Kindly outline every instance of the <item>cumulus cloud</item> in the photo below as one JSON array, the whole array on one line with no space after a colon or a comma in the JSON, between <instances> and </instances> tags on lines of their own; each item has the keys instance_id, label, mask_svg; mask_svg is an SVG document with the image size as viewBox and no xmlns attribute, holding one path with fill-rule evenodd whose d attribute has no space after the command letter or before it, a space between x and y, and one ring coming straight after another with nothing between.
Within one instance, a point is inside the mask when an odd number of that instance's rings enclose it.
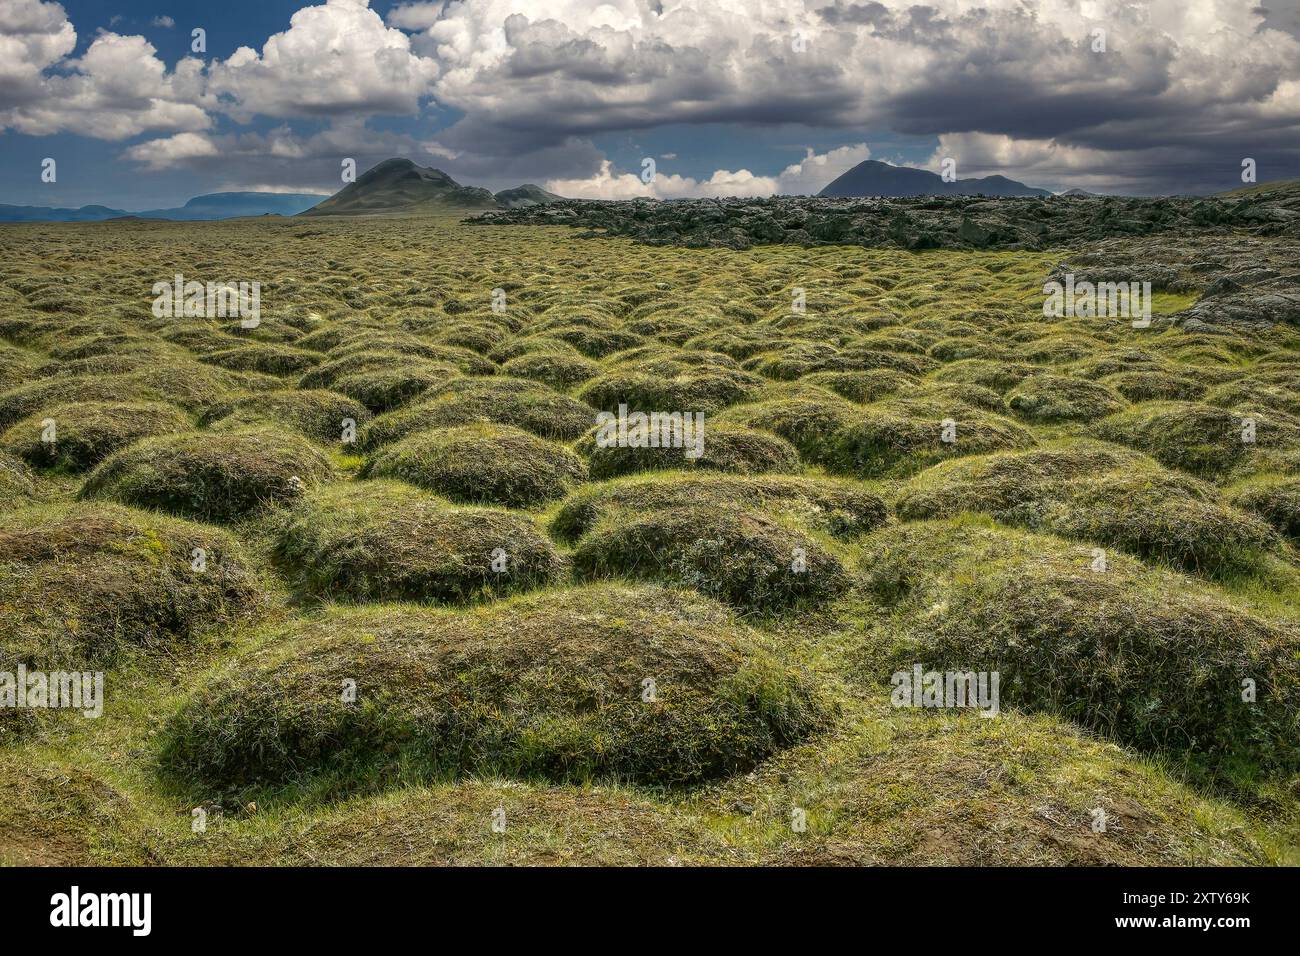
<instances>
[{"instance_id":1,"label":"cumulus cloud","mask_svg":"<svg viewBox=\"0 0 1300 956\"><path fill-rule=\"evenodd\" d=\"M60 5L39 0L0 0L0 111L41 100L44 93L44 71L72 53L76 43L76 32ZM4 113L0 112L0 122L4 122Z\"/></svg>"},{"instance_id":2,"label":"cumulus cloud","mask_svg":"<svg viewBox=\"0 0 1300 956\"><path fill-rule=\"evenodd\" d=\"M649 183L638 173L616 173L610 161L602 161L597 172L587 177L549 180L545 188L569 198L605 199L653 198L662 199L715 197L763 197L779 194L807 195L816 193L837 176L870 157L870 150L864 143L836 148L820 154L808 147L803 160L785 167L777 177L756 175L747 170L717 170L705 180L657 171ZM661 159L674 159L675 154L664 154Z\"/></svg>"},{"instance_id":3,"label":"cumulus cloud","mask_svg":"<svg viewBox=\"0 0 1300 956\"><path fill-rule=\"evenodd\" d=\"M1266 25L1263 12L1237 0L983 0L928 0L830 0L679 0L671 4L648 0L480 0L447 4L414 39L413 49L441 65L433 90L438 101L464 112L464 118L437 138L446 148L516 154L578 138L665 125L698 123L793 124L843 130L888 128L910 136L977 135L1055 145L1061 155L1090 156L1109 165L1147 162L1155 149L1171 143L1185 151L1182 168L1219 161L1218 148L1270 150L1277 162L1300 163L1300 46L1294 36ZM1132 176L1134 182L1167 178L1174 169L1160 163Z\"/></svg>"},{"instance_id":4,"label":"cumulus cloud","mask_svg":"<svg viewBox=\"0 0 1300 956\"><path fill-rule=\"evenodd\" d=\"M200 130L209 127L211 121L199 103L202 98L202 63L192 58L181 59L170 72L153 47L144 37L101 32L79 59L65 59L75 47L76 33L60 5L32 0L0 0L0 84L0 130L9 128L23 134L44 135L68 131L105 139L121 139L149 131Z\"/></svg>"},{"instance_id":5,"label":"cumulus cloud","mask_svg":"<svg viewBox=\"0 0 1300 956\"><path fill-rule=\"evenodd\" d=\"M442 2L414 2L401 4L395 7L387 14L386 21L392 26L407 30L424 30L433 26L441 15L446 4Z\"/></svg>"},{"instance_id":6,"label":"cumulus cloud","mask_svg":"<svg viewBox=\"0 0 1300 956\"><path fill-rule=\"evenodd\" d=\"M582 183L602 194L640 188L603 163L600 138L664 126L716 124L815 130L855 143L870 129L939 141L941 154L956 156L963 176L999 172L1046 186L1121 183L1132 191L1201 187L1251 155L1268 177L1300 174L1300 40L1278 25L1280 0L1260 7L1234 0L763 0L455 0L398 3L382 19L366 0L328 0L297 10L285 30L209 65L186 57L169 70L144 38L102 34L79 60L70 60L77 37L61 6L50 0L0 0L0 127L37 134L71 129L108 139L149 132L210 135L212 114L243 124L257 117L324 119L348 136L376 114L417 116L430 105L459 118L412 147L472 182L546 181ZM786 169L720 170L703 180L665 176L655 190L724 195L814 191L871 152L862 143L810 156ZM139 151L140 163L206 163L195 142L171 135Z\"/></svg>"},{"instance_id":7,"label":"cumulus cloud","mask_svg":"<svg viewBox=\"0 0 1300 956\"><path fill-rule=\"evenodd\" d=\"M435 61L413 54L407 33L387 26L366 0L329 0L323 5L304 7L292 15L288 30L268 37L260 52L242 46L226 60L213 63L208 72L207 92L219 98L222 108L241 121L258 114L273 117L331 116L382 113L416 113L439 70Z\"/></svg>"},{"instance_id":8,"label":"cumulus cloud","mask_svg":"<svg viewBox=\"0 0 1300 956\"><path fill-rule=\"evenodd\" d=\"M814 195L836 178L853 167L870 158L872 150L865 144L857 144L832 149L825 153L817 154L811 148L807 148L805 157L801 162L787 166L778 178L779 192L788 195Z\"/></svg>"},{"instance_id":9,"label":"cumulus cloud","mask_svg":"<svg viewBox=\"0 0 1300 956\"><path fill-rule=\"evenodd\" d=\"M175 27L175 21L171 16L161 15L153 18L151 22L151 26L167 29L171 29Z\"/></svg>"},{"instance_id":10,"label":"cumulus cloud","mask_svg":"<svg viewBox=\"0 0 1300 956\"><path fill-rule=\"evenodd\" d=\"M594 176L577 179L554 179L547 181L545 188L567 198L590 199L616 199L649 198L666 199L735 196L770 196L777 190L775 178L755 176L745 168L737 171L718 170L707 180L699 181L693 178L658 172L647 182L637 173L615 173L610 160L603 160Z\"/></svg>"}]
</instances>

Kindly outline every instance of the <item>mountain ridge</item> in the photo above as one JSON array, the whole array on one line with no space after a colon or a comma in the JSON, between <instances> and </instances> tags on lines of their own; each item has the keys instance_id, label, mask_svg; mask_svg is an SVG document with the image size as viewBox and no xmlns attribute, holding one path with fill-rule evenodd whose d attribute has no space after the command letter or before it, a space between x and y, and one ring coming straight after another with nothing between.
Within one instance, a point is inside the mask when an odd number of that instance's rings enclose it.
<instances>
[{"instance_id":1,"label":"mountain ridge","mask_svg":"<svg viewBox=\"0 0 1300 956\"><path fill-rule=\"evenodd\" d=\"M313 217L333 215L348 216L368 215L387 216L415 215L455 210L471 210L486 211L549 203L562 198L531 183L494 193L484 188L462 185L441 169L421 166L406 158L395 157L375 165L338 192L300 215Z\"/></svg>"},{"instance_id":2,"label":"mountain ridge","mask_svg":"<svg viewBox=\"0 0 1300 956\"><path fill-rule=\"evenodd\" d=\"M190 198L183 206L148 210L124 210L97 204L74 208L0 204L0 222L93 222L125 218L140 219L159 219L171 221L192 221L215 220L273 214L292 216L318 203L324 194L282 193L239 191L204 194Z\"/></svg>"},{"instance_id":3,"label":"mountain ridge","mask_svg":"<svg viewBox=\"0 0 1300 956\"><path fill-rule=\"evenodd\" d=\"M906 198L924 196L980 195L1004 197L1036 197L1053 195L1049 190L1033 187L997 174L991 176L947 182L938 174L913 167L897 166L876 160L865 160L843 173L820 191L817 196L829 198L879 196L894 198Z\"/></svg>"}]
</instances>

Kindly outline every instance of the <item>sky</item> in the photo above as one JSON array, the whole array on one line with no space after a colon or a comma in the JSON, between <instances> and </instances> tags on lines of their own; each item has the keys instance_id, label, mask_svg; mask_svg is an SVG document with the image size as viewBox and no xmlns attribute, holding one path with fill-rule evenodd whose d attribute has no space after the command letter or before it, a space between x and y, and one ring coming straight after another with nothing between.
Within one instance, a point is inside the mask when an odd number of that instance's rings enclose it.
<instances>
[{"instance_id":1,"label":"sky","mask_svg":"<svg viewBox=\"0 0 1300 956\"><path fill-rule=\"evenodd\" d=\"M361 170L396 155L441 168L461 182L497 190L530 181L567 196L603 198L808 194L866 158L940 171L944 158L953 158L960 179L999 173L1035 186L1126 194L1209 193L1240 186L1242 161L1253 158L1259 182L1300 177L1300 0L987 0L441 0L434 2L243 0L0 0L0 203L74 207L94 203L130 210L178 206L196 194L232 190L331 193L341 187L345 159ZM45 159L55 160L55 182L41 180ZM658 173L649 184L640 175L647 157Z\"/></svg>"}]
</instances>

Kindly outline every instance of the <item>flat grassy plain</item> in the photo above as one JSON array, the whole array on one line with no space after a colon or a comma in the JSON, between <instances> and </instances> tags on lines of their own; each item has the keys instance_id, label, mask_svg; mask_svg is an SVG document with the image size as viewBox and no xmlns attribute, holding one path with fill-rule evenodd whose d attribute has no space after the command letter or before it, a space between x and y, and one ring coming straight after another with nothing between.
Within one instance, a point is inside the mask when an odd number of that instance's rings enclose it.
<instances>
[{"instance_id":1,"label":"flat grassy plain","mask_svg":"<svg viewBox=\"0 0 1300 956\"><path fill-rule=\"evenodd\" d=\"M0 864L1294 864L1300 861L1300 557L1300 329L1190 334L1158 320L1194 304L1193 294L1157 292L1151 329L1113 318L1043 318L1043 281L1071 250L1028 253L827 248L679 249L579 238L563 227L469 225L451 219L313 220L0 226L0 668L104 670L104 716L33 710L0 712ZM892 707L891 674L913 668L1000 672L1000 714ZM597 447L596 414L629 409L705 413L704 452ZM178 274L201 281L261 282L261 320L154 317L151 287Z\"/></svg>"}]
</instances>

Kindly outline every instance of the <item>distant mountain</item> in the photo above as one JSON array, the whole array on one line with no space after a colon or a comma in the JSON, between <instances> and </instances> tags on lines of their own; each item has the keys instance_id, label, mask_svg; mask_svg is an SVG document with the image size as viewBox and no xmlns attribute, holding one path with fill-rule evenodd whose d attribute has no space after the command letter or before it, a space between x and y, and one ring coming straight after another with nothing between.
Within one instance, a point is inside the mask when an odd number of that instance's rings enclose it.
<instances>
[{"instance_id":1,"label":"distant mountain","mask_svg":"<svg viewBox=\"0 0 1300 956\"><path fill-rule=\"evenodd\" d=\"M564 198L545 190L533 184L525 184L518 187L497 192L494 197L499 205L508 209L539 205L560 201Z\"/></svg>"},{"instance_id":2,"label":"distant mountain","mask_svg":"<svg viewBox=\"0 0 1300 956\"><path fill-rule=\"evenodd\" d=\"M292 216L309 209L321 201L323 194L266 193L260 192L226 192L198 196L191 199L181 208L146 211L133 214L143 218L157 218L179 220L200 220L271 215Z\"/></svg>"},{"instance_id":3,"label":"distant mountain","mask_svg":"<svg viewBox=\"0 0 1300 956\"><path fill-rule=\"evenodd\" d=\"M1063 196L1067 196L1085 198L1104 198L1103 195L1078 188L1073 188L1060 194Z\"/></svg>"},{"instance_id":4,"label":"distant mountain","mask_svg":"<svg viewBox=\"0 0 1300 956\"><path fill-rule=\"evenodd\" d=\"M500 208L496 199L490 191L482 188L462 186L442 171L428 167L422 167L407 159L394 158L379 163L334 195L302 214L308 216L331 215L407 215L448 210Z\"/></svg>"},{"instance_id":5,"label":"distant mountain","mask_svg":"<svg viewBox=\"0 0 1300 956\"><path fill-rule=\"evenodd\" d=\"M0 204L0 222L11 222L67 221L72 222L97 221L129 215L127 212L98 205L88 205L76 209L33 206Z\"/></svg>"},{"instance_id":6,"label":"distant mountain","mask_svg":"<svg viewBox=\"0 0 1300 956\"><path fill-rule=\"evenodd\" d=\"M1003 197L1022 197L1052 196L1050 191L1029 186L999 175L945 182L940 175L925 170L898 166L874 160L866 160L847 171L824 188L818 195L825 197L853 197L864 196L909 197L936 195L981 195Z\"/></svg>"},{"instance_id":7,"label":"distant mountain","mask_svg":"<svg viewBox=\"0 0 1300 956\"><path fill-rule=\"evenodd\" d=\"M291 216L310 208L321 201L322 195L252 192L225 192L198 196L191 199L183 207L130 212L98 205L88 205L76 209L32 206L0 205L0 222L66 221L75 222L100 221L115 219L156 219L186 221L210 220L269 215Z\"/></svg>"}]
</instances>

